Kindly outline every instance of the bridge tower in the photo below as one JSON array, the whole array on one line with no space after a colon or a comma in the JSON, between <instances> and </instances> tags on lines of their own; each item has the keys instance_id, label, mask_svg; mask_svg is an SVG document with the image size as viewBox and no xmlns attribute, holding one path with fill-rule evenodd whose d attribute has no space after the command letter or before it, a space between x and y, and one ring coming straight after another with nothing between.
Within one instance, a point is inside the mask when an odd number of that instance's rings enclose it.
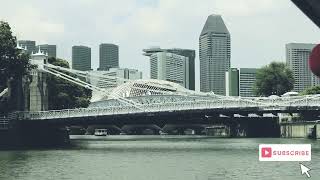
<instances>
[{"instance_id":1,"label":"bridge tower","mask_svg":"<svg viewBox=\"0 0 320 180\"><path fill-rule=\"evenodd\" d=\"M25 110L28 111L41 111L48 110L48 97L47 80L47 76L45 72L44 72L40 70L44 68L42 64L46 64L48 60L48 55L41 52L39 47L38 52L31 55L31 63L38 66L38 68L32 70L30 74L32 75L28 78L25 78L24 96L25 100Z\"/></svg>"}]
</instances>

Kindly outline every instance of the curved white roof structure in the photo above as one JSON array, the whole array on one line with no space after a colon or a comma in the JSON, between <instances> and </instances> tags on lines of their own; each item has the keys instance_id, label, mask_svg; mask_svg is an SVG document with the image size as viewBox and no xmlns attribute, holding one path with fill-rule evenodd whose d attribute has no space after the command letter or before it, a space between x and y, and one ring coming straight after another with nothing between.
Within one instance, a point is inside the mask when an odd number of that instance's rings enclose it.
<instances>
[{"instance_id":1,"label":"curved white roof structure","mask_svg":"<svg viewBox=\"0 0 320 180\"><path fill-rule=\"evenodd\" d=\"M121 97L123 98L140 96L151 95L158 95L179 94L192 94L196 92L192 91L191 91L185 88L178 84L171 82L162 80L150 79L147 80L141 79L137 80L130 81L119 86L113 89L109 95L109 97Z\"/></svg>"},{"instance_id":2,"label":"curved white roof structure","mask_svg":"<svg viewBox=\"0 0 320 180\"><path fill-rule=\"evenodd\" d=\"M287 92L283 94L282 97L294 96L298 96L300 94L297 92Z\"/></svg>"}]
</instances>

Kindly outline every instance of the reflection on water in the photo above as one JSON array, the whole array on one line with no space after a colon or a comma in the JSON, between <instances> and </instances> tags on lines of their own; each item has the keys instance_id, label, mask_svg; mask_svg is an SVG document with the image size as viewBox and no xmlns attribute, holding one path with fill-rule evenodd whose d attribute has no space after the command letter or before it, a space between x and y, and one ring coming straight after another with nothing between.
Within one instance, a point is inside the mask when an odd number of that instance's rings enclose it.
<instances>
[{"instance_id":1,"label":"reflection on water","mask_svg":"<svg viewBox=\"0 0 320 180\"><path fill-rule=\"evenodd\" d=\"M312 167L320 167L320 146L317 141L303 140L281 139L219 139L197 136L109 136L105 137L85 136L74 136L72 141L75 146L72 149L15 151L0 151L0 179L19 179L23 180L48 179L72 179L79 180L83 179L102 180L108 179L117 180L169 180L197 180L220 179L266 179L264 180L277 179L282 180L303 179L304 177L299 174L299 164L294 162L258 162L258 143L312 143L312 162L306 163ZM316 170L311 171L312 179L318 179L320 170Z\"/></svg>"}]
</instances>

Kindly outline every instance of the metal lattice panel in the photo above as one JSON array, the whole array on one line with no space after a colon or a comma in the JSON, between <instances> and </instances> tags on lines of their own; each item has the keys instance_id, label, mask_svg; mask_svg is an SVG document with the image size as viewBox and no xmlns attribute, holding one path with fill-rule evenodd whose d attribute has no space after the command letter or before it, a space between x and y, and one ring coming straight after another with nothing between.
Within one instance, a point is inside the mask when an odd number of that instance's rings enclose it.
<instances>
[{"instance_id":1,"label":"metal lattice panel","mask_svg":"<svg viewBox=\"0 0 320 180\"><path fill-rule=\"evenodd\" d=\"M24 119L48 119L69 118L76 117L99 116L111 115L132 114L147 112L167 112L187 110L223 109L227 110L229 109L258 108L262 110L284 110L290 107L300 108L301 107L320 107L320 95L307 96L276 98L278 99L262 98L222 98L214 96L199 96L173 95L154 95L152 96L138 96L129 98L129 100L140 104L140 108L135 107L122 102L120 102L114 99L106 100L97 104L89 108L73 109L56 111L30 112L20 113L20 117Z\"/></svg>"}]
</instances>

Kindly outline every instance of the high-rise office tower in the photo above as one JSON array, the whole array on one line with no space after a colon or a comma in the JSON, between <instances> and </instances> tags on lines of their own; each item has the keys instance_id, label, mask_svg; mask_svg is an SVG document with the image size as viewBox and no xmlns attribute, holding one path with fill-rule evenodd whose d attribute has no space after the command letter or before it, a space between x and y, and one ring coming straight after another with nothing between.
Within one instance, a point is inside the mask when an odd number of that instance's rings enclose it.
<instances>
[{"instance_id":1,"label":"high-rise office tower","mask_svg":"<svg viewBox=\"0 0 320 180\"><path fill-rule=\"evenodd\" d=\"M254 91L254 86L256 79L256 75L257 69L255 68L230 68L226 73L226 95L229 96L234 96L249 97L253 97L255 96Z\"/></svg>"},{"instance_id":2,"label":"high-rise office tower","mask_svg":"<svg viewBox=\"0 0 320 180\"><path fill-rule=\"evenodd\" d=\"M48 54L48 58L52 57L56 58L56 49L57 49L56 45L42 44L43 45L38 45L37 44L36 49L39 49L40 46L40 51L44 53L44 54Z\"/></svg>"},{"instance_id":3,"label":"high-rise office tower","mask_svg":"<svg viewBox=\"0 0 320 180\"><path fill-rule=\"evenodd\" d=\"M216 94L222 95L226 95L225 88L225 72L229 70L230 66L230 53L231 49L230 44L230 34L221 16L219 15L210 15L207 20L203 28L199 38L199 49L200 71L200 91L204 92L208 92L212 91Z\"/></svg>"},{"instance_id":4,"label":"high-rise office tower","mask_svg":"<svg viewBox=\"0 0 320 180\"><path fill-rule=\"evenodd\" d=\"M145 56L150 56L150 58L152 54L160 52L166 52L175 54L189 58L188 59L188 66L189 68L187 72L188 72L188 76L187 74L189 84L188 89L193 90L195 90L195 50L187 49L174 48L170 49L162 49L159 47L151 47L153 48L145 49L143 50Z\"/></svg>"},{"instance_id":5,"label":"high-rise office tower","mask_svg":"<svg viewBox=\"0 0 320 180\"><path fill-rule=\"evenodd\" d=\"M293 91L300 92L311 86L320 85L319 78L314 75L313 74L309 68L309 62L308 64L309 57L313 48L317 45L316 44L294 43L288 43L290 44L286 44L286 62L290 69L292 70L295 82Z\"/></svg>"},{"instance_id":6,"label":"high-rise office tower","mask_svg":"<svg viewBox=\"0 0 320 180\"><path fill-rule=\"evenodd\" d=\"M18 40L18 45L23 48L26 48L26 52L29 54L35 53L37 52L36 47L36 43L35 41L27 40Z\"/></svg>"},{"instance_id":7,"label":"high-rise office tower","mask_svg":"<svg viewBox=\"0 0 320 180\"><path fill-rule=\"evenodd\" d=\"M239 68L239 93L241 97L253 97L255 96L254 89L254 85L256 81L256 74L258 69L254 68Z\"/></svg>"},{"instance_id":8,"label":"high-rise office tower","mask_svg":"<svg viewBox=\"0 0 320 180\"><path fill-rule=\"evenodd\" d=\"M159 52L157 53L153 53L150 58L150 68L151 70L150 75L151 79L157 79L170 81L179 84L185 88L189 88L189 66L188 57L183 56L172 53L164 52Z\"/></svg>"},{"instance_id":9,"label":"high-rise office tower","mask_svg":"<svg viewBox=\"0 0 320 180\"><path fill-rule=\"evenodd\" d=\"M226 96L239 96L239 70L236 68L230 68L226 73L225 78L227 79L225 80L226 86Z\"/></svg>"},{"instance_id":10,"label":"high-rise office tower","mask_svg":"<svg viewBox=\"0 0 320 180\"><path fill-rule=\"evenodd\" d=\"M118 86L126 82L127 79L132 80L142 79L142 72L135 69L121 68L111 68L107 71L91 71L87 74L87 78L91 84L100 88L113 88ZM112 77L118 77L114 79L109 78Z\"/></svg>"},{"instance_id":11,"label":"high-rise office tower","mask_svg":"<svg viewBox=\"0 0 320 180\"><path fill-rule=\"evenodd\" d=\"M91 70L91 48L84 46L73 46L72 49L72 69L84 71L88 71Z\"/></svg>"},{"instance_id":12,"label":"high-rise office tower","mask_svg":"<svg viewBox=\"0 0 320 180\"><path fill-rule=\"evenodd\" d=\"M104 43L99 45L99 66L98 70L107 70L111 68L118 68L119 66L119 48L117 45L113 44L108 44Z\"/></svg>"}]
</instances>

